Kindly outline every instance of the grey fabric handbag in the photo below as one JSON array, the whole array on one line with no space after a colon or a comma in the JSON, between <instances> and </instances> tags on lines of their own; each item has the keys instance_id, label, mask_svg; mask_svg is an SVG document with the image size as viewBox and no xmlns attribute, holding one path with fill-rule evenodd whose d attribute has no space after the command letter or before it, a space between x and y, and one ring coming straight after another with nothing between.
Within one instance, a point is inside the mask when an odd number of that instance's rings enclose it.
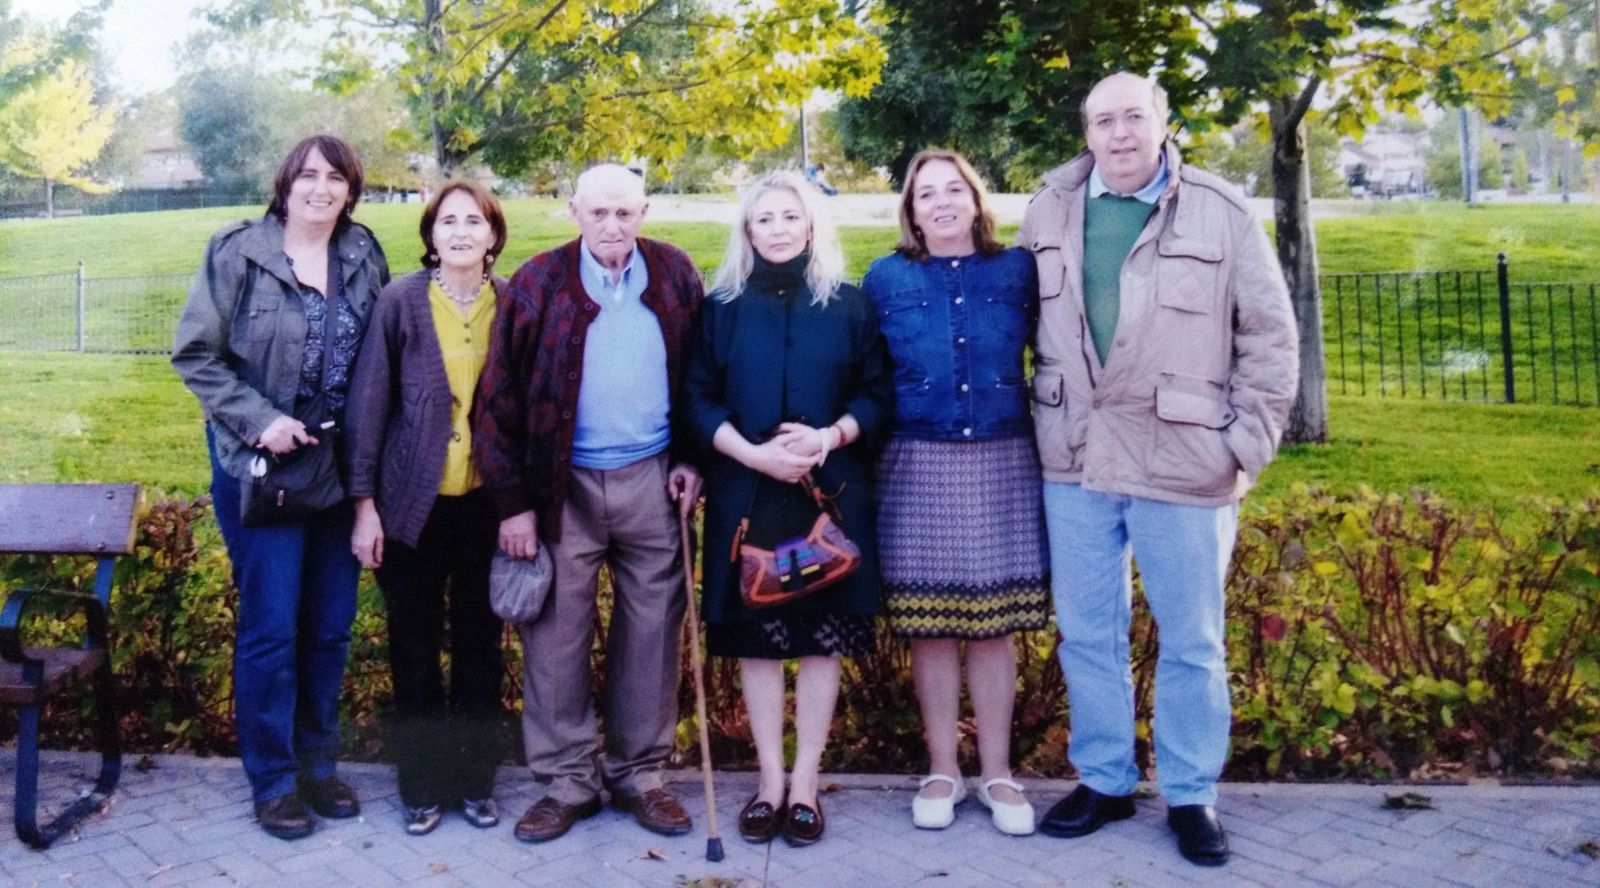
<instances>
[{"instance_id":1,"label":"grey fabric handbag","mask_svg":"<svg viewBox=\"0 0 1600 888\"><path fill-rule=\"evenodd\" d=\"M512 624L524 624L534 622L543 610L553 584L553 571L550 557L546 548L540 545L533 559L515 559L498 548L491 562L489 589L491 608L498 617Z\"/></svg>"}]
</instances>

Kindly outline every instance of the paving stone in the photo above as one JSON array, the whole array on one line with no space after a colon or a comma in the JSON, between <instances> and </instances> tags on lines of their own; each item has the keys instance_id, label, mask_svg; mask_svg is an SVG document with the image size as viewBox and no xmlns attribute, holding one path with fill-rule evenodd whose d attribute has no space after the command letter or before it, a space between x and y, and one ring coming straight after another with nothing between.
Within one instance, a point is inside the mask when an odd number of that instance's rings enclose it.
<instances>
[{"instance_id":1,"label":"paving stone","mask_svg":"<svg viewBox=\"0 0 1600 888\"><path fill-rule=\"evenodd\" d=\"M587 888L675 886L713 875L725 885L890 888L905 885L1023 887L1073 885L1137 888L1174 885L1387 885L1422 888L1438 885L1600 885L1600 864L1575 852L1579 843L1600 838L1600 788L1475 786L1406 788L1350 785L1223 785L1218 806L1236 851L1230 867L1197 869L1177 855L1160 799L1140 800L1135 817L1078 840L999 835L980 806L965 804L947 831L915 831L906 816L914 785L910 778L837 775L841 789L825 798L830 823L827 841L807 849L747 845L731 827L755 785L754 774L717 774L718 812L728 858L717 865L704 861L706 817L696 773L668 775L698 827L688 836L669 838L643 832L627 815L609 809L555 842L531 845L514 841L510 825L540 792L522 769L503 769L496 791L507 823L481 832L451 814L434 834L417 839L402 832L392 767L374 764L341 765L341 773L364 799L361 818L321 822L309 839L288 843L265 835L253 821L247 783L237 761L153 755L149 771L130 770L107 810L45 854L25 849L8 830L0 835L0 885L45 885L54 888L137 886L283 885L318 888L322 885L569 885ZM92 755L49 752L44 790L63 798L94 768ZM1380 807L1383 794L1409 790L1431 795L1437 810L1391 812ZM1030 782L1034 802L1042 811L1074 786L1066 781ZM9 805L10 782L0 784L0 805ZM14 761L0 752L0 781ZM667 859L647 857L654 847Z\"/></svg>"}]
</instances>

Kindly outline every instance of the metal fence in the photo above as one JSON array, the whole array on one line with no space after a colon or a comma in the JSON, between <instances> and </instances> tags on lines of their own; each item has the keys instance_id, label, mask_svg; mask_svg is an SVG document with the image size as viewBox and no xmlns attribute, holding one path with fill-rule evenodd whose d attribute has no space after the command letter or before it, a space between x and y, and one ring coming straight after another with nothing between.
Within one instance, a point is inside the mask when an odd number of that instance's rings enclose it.
<instances>
[{"instance_id":1,"label":"metal fence","mask_svg":"<svg viewBox=\"0 0 1600 888\"><path fill-rule=\"evenodd\" d=\"M1569 283L1513 283L1506 255L1499 255L1495 270L1331 274L1322 277L1328 390L1349 394L1490 402L1535 402L1584 406L1600 406L1600 285Z\"/></svg>"},{"instance_id":2,"label":"metal fence","mask_svg":"<svg viewBox=\"0 0 1600 888\"><path fill-rule=\"evenodd\" d=\"M0 349L130 354L169 354L176 325L193 274L178 274L89 278L80 262L78 273L0 279L0 306L5 320L0 323Z\"/></svg>"},{"instance_id":3,"label":"metal fence","mask_svg":"<svg viewBox=\"0 0 1600 888\"><path fill-rule=\"evenodd\" d=\"M58 188L52 205L56 216L100 215L228 206L262 206L267 202L266 194L259 189L228 190L210 189L169 189L125 190L103 194L90 194L67 188ZM13 199L0 202L0 218L34 218L46 215L47 205L42 198Z\"/></svg>"},{"instance_id":4,"label":"metal fence","mask_svg":"<svg viewBox=\"0 0 1600 888\"><path fill-rule=\"evenodd\" d=\"M1323 277L1325 355L1329 390L1334 393L1484 402L1535 402L1584 406L1600 406L1600 284L1513 283L1508 262L1502 254L1494 270L1330 274ZM88 278L81 264L78 273L0 279L0 303L6 321L0 325L0 349L167 354L192 274Z\"/></svg>"}]
</instances>

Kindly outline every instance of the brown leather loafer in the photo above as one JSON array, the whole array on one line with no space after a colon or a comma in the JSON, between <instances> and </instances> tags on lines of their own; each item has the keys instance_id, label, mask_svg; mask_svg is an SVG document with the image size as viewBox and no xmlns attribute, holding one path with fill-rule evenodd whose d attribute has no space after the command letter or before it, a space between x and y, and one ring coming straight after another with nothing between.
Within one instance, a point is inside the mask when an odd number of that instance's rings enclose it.
<instances>
[{"instance_id":1,"label":"brown leather loafer","mask_svg":"<svg viewBox=\"0 0 1600 888\"><path fill-rule=\"evenodd\" d=\"M298 793L291 793L255 804L255 812L261 828L270 835L285 840L299 839L312 834L314 824L311 815Z\"/></svg>"},{"instance_id":2,"label":"brown leather loafer","mask_svg":"<svg viewBox=\"0 0 1600 888\"><path fill-rule=\"evenodd\" d=\"M784 806L775 806L760 799L758 794L742 810L738 819L738 829L742 839L752 843L767 843L775 838L783 823Z\"/></svg>"},{"instance_id":3,"label":"brown leather loafer","mask_svg":"<svg viewBox=\"0 0 1600 888\"><path fill-rule=\"evenodd\" d=\"M825 823L819 799L815 808L801 803L794 803L789 806L781 827L782 835L789 845L798 847L812 844L821 839L824 833Z\"/></svg>"},{"instance_id":4,"label":"brown leather loafer","mask_svg":"<svg viewBox=\"0 0 1600 888\"><path fill-rule=\"evenodd\" d=\"M299 781L299 792L314 813L322 817L332 819L352 818L360 814L360 806L358 798L354 790L335 775L320 779Z\"/></svg>"},{"instance_id":5,"label":"brown leather loafer","mask_svg":"<svg viewBox=\"0 0 1600 888\"><path fill-rule=\"evenodd\" d=\"M597 814L602 807L598 797L576 804L567 804L546 796L530 807L516 825L514 832L516 838L525 842L541 842L554 839L564 834L578 821Z\"/></svg>"},{"instance_id":6,"label":"brown leather loafer","mask_svg":"<svg viewBox=\"0 0 1600 888\"><path fill-rule=\"evenodd\" d=\"M676 798L665 789L655 788L638 795L614 794L613 803L616 807L633 815L639 824L649 831L663 835L674 836L688 833L693 825L691 819Z\"/></svg>"}]
</instances>

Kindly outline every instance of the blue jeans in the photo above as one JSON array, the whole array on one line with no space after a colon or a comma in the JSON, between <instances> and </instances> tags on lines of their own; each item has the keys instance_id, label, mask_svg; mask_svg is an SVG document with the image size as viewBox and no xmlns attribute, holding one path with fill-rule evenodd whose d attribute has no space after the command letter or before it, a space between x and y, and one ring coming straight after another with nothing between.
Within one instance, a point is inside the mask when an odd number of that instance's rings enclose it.
<instances>
[{"instance_id":1,"label":"blue jeans","mask_svg":"<svg viewBox=\"0 0 1600 888\"><path fill-rule=\"evenodd\" d=\"M1215 785L1227 756L1231 716L1224 648L1224 582L1237 531L1237 506L1192 507L1088 490L1076 484L1045 482L1044 499L1050 547L1054 604L1063 639L1058 651L1068 686L1071 732L1068 754L1083 783L1104 794L1126 795L1135 789L1133 684L1130 665L1131 557L1138 559L1145 597L1160 631L1156 678L1154 734L1159 789L1169 805L1215 804Z\"/></svg>"},{"instance_id":2,"label":"blue jeans","mask_svg":"<svg viewBox=\"0 0 1600 888\"><path fill-rule=\"evenodd\" d=\"M233 567L233 577L239 593L234 674L235 721L241 756L257 804L295 791L297 775L316 780L334 774L339 745L339 699L348 653L360 567L351 550L352 508L346 503L303 521L255 527L241 525L239 482L222 468L208 427L214 509Z\"/></svg>"}]
</instances>

